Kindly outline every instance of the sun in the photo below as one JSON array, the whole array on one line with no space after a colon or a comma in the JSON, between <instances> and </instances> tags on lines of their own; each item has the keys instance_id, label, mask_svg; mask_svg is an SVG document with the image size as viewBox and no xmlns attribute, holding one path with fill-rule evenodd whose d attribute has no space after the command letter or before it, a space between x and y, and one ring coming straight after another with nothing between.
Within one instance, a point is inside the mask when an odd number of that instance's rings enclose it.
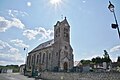
<instances>
[{"instance_id":1,"label":"sun","mask_svg":"<svg viewBox=\"0 0 120 80\"><path fill-rule=\"evenodd\" d=\"M54 5L58 5L60 2L61 4L61 0L50 0L50 3Z\"/></svg>"}]
</instances>

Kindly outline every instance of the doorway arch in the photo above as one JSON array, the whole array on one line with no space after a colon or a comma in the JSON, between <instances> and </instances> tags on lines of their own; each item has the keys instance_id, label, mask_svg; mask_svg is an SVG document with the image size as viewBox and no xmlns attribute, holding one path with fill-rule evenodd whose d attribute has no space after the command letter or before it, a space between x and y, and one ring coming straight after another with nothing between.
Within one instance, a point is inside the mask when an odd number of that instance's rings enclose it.
<instances>
[{"instance_id":1,"label":"doorway arch","mask_svg":"<svg viewBox=\"0 0 120 80\"><path fill-rule=\"evenodd\" d=\"M68 63L66 62L64 62L63 67L64 67L64 71L67 72L68 68Z\"/></svg>"}]
</instances>

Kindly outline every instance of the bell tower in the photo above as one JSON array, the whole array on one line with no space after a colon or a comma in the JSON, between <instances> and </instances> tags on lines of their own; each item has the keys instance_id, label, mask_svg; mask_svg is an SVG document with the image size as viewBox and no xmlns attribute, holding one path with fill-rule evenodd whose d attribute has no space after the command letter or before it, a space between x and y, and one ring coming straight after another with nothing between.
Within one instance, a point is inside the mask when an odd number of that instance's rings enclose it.
<instances>
[{"instance_id":1,"label":"bell tower","mask_svg":"<svg viewBox=\"0 0 120 80\"><path fill-rule=\"evenodd\" d=\"M54 38L53 53L53 58L54 56L53 62L54 68L57 68L59 70L66 70L66 71L73 67L73 53L72 55L73 50L70 44L70 25L69 25L67 20L66 17L65 17L63 21L59 22L61 21L57 21L56 25L54 25Z\"/></svg>"},{"instance_id":2,"label":"bell tower","mask_svg":"<svg viewBox=\"0 0 120 80\"><path fill-rule=\"evenodd\" d=\"M59 40L61 40L65 42L70 43L70 27L67 21L66 16L65 18L62 22L58 21L56 25L54 27L54 40L55 42Z\"/></svg>"}]
</instances>

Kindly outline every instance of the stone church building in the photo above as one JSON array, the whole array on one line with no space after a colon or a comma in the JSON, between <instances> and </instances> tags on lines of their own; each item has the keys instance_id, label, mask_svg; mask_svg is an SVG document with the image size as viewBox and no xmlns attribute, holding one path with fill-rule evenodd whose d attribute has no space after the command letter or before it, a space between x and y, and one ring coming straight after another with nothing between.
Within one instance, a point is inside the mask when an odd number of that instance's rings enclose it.
<instances>
[{"instance_id":1,"label":"stone church building","mask_svg":"<svg viewBox=\"0 0 120 80\"><path fill-rule=\"evenodd\" d=\"M44 70L51 71L68 71L73 68L74 62L73 50L70 44L70 26L65 16L65 19L62 21L57 21L56 25L54 25L54 39L50 40L39 45L30 52L28 53L26 65L27 69L40 71L46 71Z\"/></svg>"}]
</instances>

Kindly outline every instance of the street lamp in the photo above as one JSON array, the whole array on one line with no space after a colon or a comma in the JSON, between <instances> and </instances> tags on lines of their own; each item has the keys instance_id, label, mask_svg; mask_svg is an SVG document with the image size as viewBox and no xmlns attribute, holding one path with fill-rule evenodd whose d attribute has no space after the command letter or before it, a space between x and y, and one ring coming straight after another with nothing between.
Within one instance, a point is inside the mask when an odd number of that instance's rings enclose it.
<instances>
[{"instance_id":1,"label":"street lamp","mask_svg":"<svg viewBox=\"0 0 120 80\"><path fill-rule=\"evenodd\" d=\"M115 24L111 24L111 26L113 29L117 29L119 37L120 39L120 33L117 20L115 13L114 6L109 0L109 4L108 9L113 13L115 20L116 23Z\"/></svg>"},{"instance_id":2,"label":"street lamp","mask_svg":"<svg viewBox=\"0 0 120 80\"><path fill-rule=\"evenodd\" d=\"M27 58L28 48L26 48L28 47L24 48L24 51L27 49L25 61L25 66L24 71L24 75L26 75L27 67Z\"/></svg>"}]
</instances>

